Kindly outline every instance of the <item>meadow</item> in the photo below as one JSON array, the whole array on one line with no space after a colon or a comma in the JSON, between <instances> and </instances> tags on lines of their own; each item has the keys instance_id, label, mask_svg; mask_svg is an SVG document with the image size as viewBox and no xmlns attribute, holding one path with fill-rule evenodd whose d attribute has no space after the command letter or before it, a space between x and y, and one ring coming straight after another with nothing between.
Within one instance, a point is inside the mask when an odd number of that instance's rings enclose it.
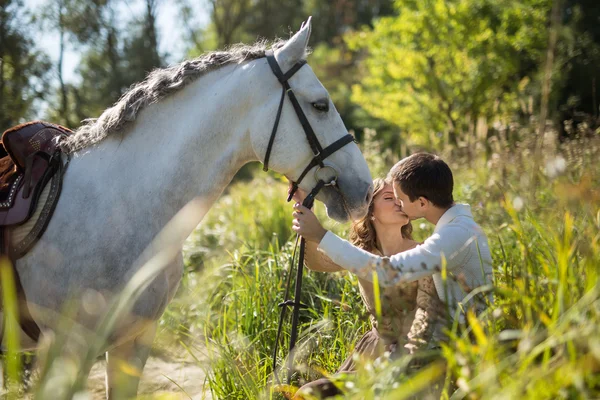
<instances>
[{"instance_id":1,"label":"meadow","mask_svg":"<svg viewBox=\"0 0 600 400\"><path fill-rule=\"evenodd\" d=\"M451 323L447 328L448 340L439 350L392 360L385 356L372 362L359 362L359 371L353 376L337 376L336 383L345 389L344 399L468 398L473 399L592 399L600 397L600 175L597 160L600 156L600 139L597 134L556 145L525 140L511 143L496 138L475 149L456 149L440 153L449 163L455 174L455 200L471 204L476 219L485 229L493 252L494 266L493 301L482 315L468 314L467 324ZM301 302L309 306L300 314L300 334L295 357L296 372L291 386L274 383L272 356L283 294L296 240L291 231L291 204L285 202L287 185L281 176L257 172L251 180L240 179L232 184L189 238L184 249L186 271L180 290L162 317L153 354L184 353L206 372L203 392L212 399L288 399L302 383L335 372L370 324L359 294L356 277L347 273L305 272ZM77 356L77 362L59 355L64 342L59 334L41 347L46 348L28 396L41 399L91 398L85 392L87 375L116 317L130 305L139 284L134 282L114 305L99 331L89 335L90 351ZM13 325L7 329L8 352L4 357L7 384L4 394L7 398L22 398L24 377ZM366 131L361 147L374 176L383 176L394 161L406 154L395 153L377 140L374 131ZM291 322L284 323L283 339L278 352L278 377L283 383ZM9 284L11 276L2 275L3 294L7 312L14 308L14 297ZM429 235L434 227L422 221L414 221L415 235L420 241ZM345 237L350 226L328 220L325 227ZM142 398L190 398L182 387L179 395L146 393ZM316 212L325 220L324 206L316 205ZM5 275L10 269L0 268Z\"/></svg>"},{"instance_id":2,"label":"meadow","mask_svg":"<svg viewBox=\"0 0 600 400\"><path fill-rule=\"evenodd\" d=\"M36 117L73 127L86 118L96 117L152 69L164 67L180 56L188 58L240 42L251 43L258 38L285 38L311 14L314 18L310 45L314 50L308 61L328 91L346 126L354 131L374 177L384 176L395 162L420 148L436 150L455 171L455 200L470 204L475 217L488 235L494 262L494 284L483 289L494 297L486 312L447 326L448 341L440 349L412 357L361 362L356 375L335 377L348 399L600 399L600 147L599 93L600 33L598 0L506 0L342 0L328 1L226 0L161 2L157 0L64 1L7 0L0 8L0 38L8 38L9 46L0 46L0 125L6 128ZM146 379L172 382L169 392L146 386L140 398L284 399L306 381L334 373L370 324L355 277L347 273L329 274L305 271L301 302L308 306L301 314L293 383L289 386L276 383L271 358L286 281L293 260L295 239L291 232L292 206L285 202L287 181L252 164L244 168L184 245L185 273L177 295L161 318L151 357L173 366L182 358L181 371L190 375L190 364L206 373L194 384L195 391L166 368L143 373ZM45 336L32 378L24 367L33 357L20 355L14 286L10 266L0 258L0 287L4 316L6 353L0 356L3 369L0 399L103 399L100 367L87 379L120 315L126 314L140 290L161 268L159 261L149 264L110 305L97 331L86 331L72 322L77 304L64 310L55 335ZM288 315L277 357L277 377L283 382L291 323ZM346 238L350 226L326 220L324 207L317 203L316 211L328 228ZM434 227L423 221L413 221L415 240L425 240ZM62 351L69 345L66 333L77 330L74 341L88 347L76 355ZM173 40L176 30L186 31L171 48L163 50L162 40ZM68 77L70 53L78 55L73 79ZM60 43L59 49L44 45L37 32ZM200 23L197 7L206 7L207 22ZM543 133L536 120L561 131ZM137 369L123 364L124 373L137 374ZM173 20L163 29L165 15ZM164 249L172 257L179 249ZM96 390L88 386L96 378Z\"/></svg>"},{"instance_id":3,"label":"meadow","mask_svg":"<svg viewBox=\"0 0 600 400\"><path fill-rule=\"evenodd\" d=\"M358 374L339 378L337 383L346 389L348 399L459 398L486 399L515 399L600 398L600 169L595 165L600 154L600 141L597 135L557 145L524 140L516 144L494 139L478 150L441 152L455 173L455 200L471 204L476 219L487 233L494 258L493 303L483 315L470 315L465 326L455 323L447 327L449 339L440 352L428 355L424 368L413 369L409 357L399 360L380 359L362 364ZM285 202L286 183L274 175L257 174L252 181L234 183L191 237L186 248L187 272L180 295L163 317L164 329L176 335L207 369L207 383L214 399L276 399L293 392L300 383L335 372L364 331L371 328L359 294L356 278L348 273L330 274L306 271L301 301L309 307L301 312L300 337L295 361L298 368L292 388L274 384L271 357L284 290L295 238L290 230L292 205ZM382 176L402 154L395 154L376 140L373 132L367 132L362 148L374 176ZM284 367L291 323L284 323L284 339L279 348L278 367ZM417 238L423 240L433 229L423 221L413 221ZM345 237L349 226L328 221L327 228ZM324 218L322 205L315 210ZM278 375L284 381L285 367Z\"/></svg>"}]
</instances>

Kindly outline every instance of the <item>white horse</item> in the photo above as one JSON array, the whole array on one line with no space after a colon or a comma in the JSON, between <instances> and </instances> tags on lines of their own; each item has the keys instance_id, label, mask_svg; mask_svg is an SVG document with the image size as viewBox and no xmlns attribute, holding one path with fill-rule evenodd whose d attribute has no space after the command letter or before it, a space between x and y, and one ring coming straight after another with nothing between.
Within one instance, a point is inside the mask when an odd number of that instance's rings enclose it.
<instances>
[{"instance_id":1,"label":"white horse","mask_svg":"<svg viewBox=\"0 0 600 400\"><path fill-rule=\"evenodd\" d=\"M265 59L266 44L259 43L204 55L197 59L151 73L146 80L135 86L97 119L81 127L62 145L74 154L65 174L61 198L45 233L36 245L16 266L34 319L44 332L58 329L56 319L70 298L97 305L117 294L150 256L141 255L153 251L151 243L167 223L190 201L200 198L205 206L200 219L243 165L252 161L263 161L280 99L282 88ZM128 362L143 369L154 335L155 324L174 295L182 276L182 259L180 253L140 295L127 318L111 334L107 354L107 396L120 398L136 394L139 376L119 377L119 363ZM337 188L325 187L316 198L326 204L328 216L340 221L365 215L372 191L370 172L357 146L351 142L325 160L338 172ZM288 81L324 148L348 133L327 92L307 64ZM286 97L270 159L270 167L294 181L314 156L294 110ZM306 57L311 19L289 40L275 45L275 58L284 72ZM91 330L96 329L100 316L83 306L77 313L77 322ZM188 222L186 231L168 239L169 243L180 246L199 220ZM299 185L309 192L317 183L312 172ZM128 392L116 394L118 380L126 379Z\"/></svg>"}]
</instances>

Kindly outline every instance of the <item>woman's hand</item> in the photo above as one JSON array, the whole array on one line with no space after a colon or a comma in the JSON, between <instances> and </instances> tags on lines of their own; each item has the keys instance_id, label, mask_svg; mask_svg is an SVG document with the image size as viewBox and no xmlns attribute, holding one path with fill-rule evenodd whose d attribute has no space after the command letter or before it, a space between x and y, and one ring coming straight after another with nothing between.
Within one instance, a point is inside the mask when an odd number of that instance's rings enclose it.
<instances>
[{"instance_id":1,"label":"woman's hand","mask_svg":"<svg viewBox=\"0 0 600 400\"><path fill-rule=\"evenodd\" d=\"M301 204L303 203L308 194L307 192L306 192L302 189L298 187L293 196L292 199ZM292 190L293 186L291 181L290 180L288 187L288 195Z\"/></svg>"},{"instance_id":2,"label":"woman's hand","mask_svg":"<svg viewBox=\"0 0 600 400\"><path fill-rule=\"evenodd\" d=\"M309 241L319 243L327 232L322 226L312 211L298 203L297 202L294 206L292 230L296 232L306 240Z\"/></svg>"}]
</instances>

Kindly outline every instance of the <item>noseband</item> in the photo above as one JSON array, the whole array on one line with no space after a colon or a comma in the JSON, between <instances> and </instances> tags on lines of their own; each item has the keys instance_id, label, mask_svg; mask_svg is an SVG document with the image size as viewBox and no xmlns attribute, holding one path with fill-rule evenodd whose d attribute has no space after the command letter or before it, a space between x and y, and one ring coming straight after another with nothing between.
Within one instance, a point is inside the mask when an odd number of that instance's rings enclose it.
<instances>
[{"instance_id":1,"label":"noseband","mask_svg":"<svg viewBox=\"0 0 600 400\"><path fill-rule=\"evenodd\" d=\"M344 146L354 141L353 135L348 134L323 149L287 80L289 80L307 62L303 60L298 62L284 74L281 70L274 56L273 51L267 51L265 54L272 71L279 81L283 88L278 109L265 156L263 171L267 171L270 155L275 138L281 115L286 92L287 93L305 133L307 139L312 150L314 157L301 174L296 182L292 182L292 186L287 201L291 200L300 183L312 168L317 167L315 173L316 185L303 202L304 207L311 208L315 197L323 187L337 185L337 173L333 167L324 165L325 159ZM282 307L280 317L273 354L273 372L275 379L279 381L276 369L277 352L287 306L293 307L292 320L292 326L290 336L288 362L288 383L290 382L293 368L293 351L297 337L300 308L307 308L300 301L304 257L305 241L302 237L300 244L299 260L296 276L294 300L288 298L292 273L292 267L288 275L284 301L278 305ZM319 173L330 169L333 173L332 179L322 177ZM295 249L292 258L292 264L295 257ZM298 236L295 243L297 248Z\"/></svg>"}]
</instances>

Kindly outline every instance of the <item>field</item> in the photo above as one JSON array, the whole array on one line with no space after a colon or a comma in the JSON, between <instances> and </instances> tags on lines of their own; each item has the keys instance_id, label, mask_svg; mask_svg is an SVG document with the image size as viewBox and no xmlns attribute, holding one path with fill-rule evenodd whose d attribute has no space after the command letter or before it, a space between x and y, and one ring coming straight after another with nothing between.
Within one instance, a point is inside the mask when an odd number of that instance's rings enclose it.
<instances>
[{"instance_id":1,"label":"field","mask_svg":"<svg viewBox=\"0 0 600 400\"><path fill-rule=\"evenodd\" d=\"M397 160L422 149L441 154L455 172L454 200L471 205L474 217L487 233L493 256L494 283L479 289L493 299L481 314L467 313L466 323L449 322L441 349L399 359L358 360L358 373L333 377L348 399L600 399L600 68L600 9L598 0L329 0L204 0L5 0L0 7L0 126L4 129L37 118L77 129L82 121L99 117L124 135L142 104L161 102L162 94L177 91L197 76L199 87L165 100L175 110L174 102L196 96L190 129L237 121L254 144L270 100L260 104L258 63L233 69L243 84L218 82L216 93L239 103L233 107L214 101L198 71L188 74L187 66L220 66L225 53L215 53L204 61L181 62L241 43L278 43L298 30L311 31L306 60L336 106L330 116L314 112L313 86L294 79L289 81L318 136L322 118L338 118L353 131L374 177L382 177ZM292 384L284 386L291 322L288 314L274 367L272 356L286 281L293 264L292 205L285 202L287 183L283 177L253 164L244 167L184 244L185 273L175 297L162 316L138 394L144 399L290 399L301 385L322 376L332 376L371 324L360 296L357 278L349 273L321 273L305 271L299 333ZM180 239L173 245L154 245L187 236L196 224L203 199L196 199L147 247L155 254L122 290L108 283L103 294L65 281L65 287L84 294L60 311L42 310L55 331L43 336L35 356L21 351L26 345L19 333L14 273L6 257L0 257L2 343L0 399L83 400L104 398L102 354L117 330L129 313L138 295L180 252ZM179 64L184 69L168 68L142 98L124 95L152 71ZM329 230L347 238L350 225L327 220L324 205L316 204L316 212ZM125 225L135 202L123 194L116 219ZM413 222L415 239L423 241L435 227L420 219ZM124 253L135 254L134 241L117 257L107 248L105 271ZM142 230L115 233L114 238L128 246ZM137 366L120 362L120 377L142 374ZM173 191L163 186L152 191L152 200L173 198ZM75 323L83 311L92 317L87 329ZM123 110L118 124L102 112ZM111 107L119 99L132 99L130 108ZM166 143L177 130L159 131ZM162 141L152 144L151 156L160 151ZM192 170L175 156L171 162ZM198 183L176 180L191 189ZM159 221L148 213L146 223ZM210 128L212 136L226 131ZM156 103L155 116L164 114ZM206 142L194 139L206 151Z\"/></svg>"},{"instance_id":2,"label":"field","mask_svg":"<svg viewBox=\"0 0 600 400\"><path fill-rule=\"evenodd\" d=\"M542 145L536 158L533 145L524 141L515 146L497 141L475 151L457 151L442 153L455 172L455 200L471 204L477 221L485 228L493 251L494 265L493 305L481 316L470 315L466 326L455 323L447 328L450 340L437 352L425 353L422 369L411 368L409 358L392 361L384 357L373 362L362 362L356 376L339 376L335 382L345 388L347 399L459 398L482 399L587 399L600 398L600 170L595 163L600 155L600 139L587 137L556 146ZM370 326L359 295L356 278L350 274L306 272L301 301L309 306L300 315L300 337L295 360L298 369L291 386L274 385L271 359L282 298L295 240L291 233L291 205L285 202L286 183L276 175L257 173L252 180L236 180L185 244L186 273L179 292L164 314L154 346L154 357L186 359L188 366L202 382L178 382L187 367L154 373L172 383L169 390L145 389L143 398L278 399L293 392L302 383L334 372L352 349L355 342ZM74 393L85 396L86 372L94 363L93 351L81 356L80 364L70 365L54 351L62 344L59 336L46 353L41 372L29 392L36 398L71 398ZM368 131L362 149L375 177L384 175L388 167L402 155L385 148ZM9 351L5 359L9 381L6 391L8 398L22 398L19 358ZM287 322L278 354L278 367L284 366L291 323ZM422 239L432 232L432 226L415 220L416 239ZM345 237L349 226L328 221L326 227ZM195 397L185 391L188 384L197 389ZM101 346L103 335L101 331L92 346ZM5 287L5 300L9 310L11 295ZM324 219L324 209L320 204L315 210ZM277 375L284 381L285 367ZM16 349L8 336L9 350Z\"/></svg>"},{"instance_id":3,"label":"field","mask_svg":"<svg viewBox=\"0 0 600 400\"><path fill-rule=\"evenodd\" d=\"M455 172L455 199L472 205L476 220L485 228L493 251L495 272L494 303L485 315L470 319L468 326L449 326L450 340L428 367L416 372L407 368L408 360L367 362L356 377L340 381L347 389L347 399L408 398L441 380L443 396L455 398L598 398L600 394L600 171L595 163L600 153L598 138L587 138L555 146L544 145L536 159L533 144L491 143L486 156L484 150L462 154L456 151L444 155ZM281 398L276 393L287 388L273 385L271 358L283 292L294 244L290 229L291 205L285 203L286 185L278 177L259 174L253 181L234 184L191 238L186 249L188 269L181 295L162 320L190 346L211 360L206 379L214 398ZM296 384L335 372L369 324L359 296L356 278L346 273L328 274L307 271L304 282L302 302L310 306L301 313L301 335L296 362L300 370ZM370 134L362 149L376 177L401 156L383 148ZM433 227L415 220L416 238L425 238ZM329 222L328 228L344 236L349 226ZM288 342L279 347L279 366L284 365ZM287 341L290 327L289 320L284 336ZM316 211L325 214L322 205Z\"/></svg>"}]
</instances>

